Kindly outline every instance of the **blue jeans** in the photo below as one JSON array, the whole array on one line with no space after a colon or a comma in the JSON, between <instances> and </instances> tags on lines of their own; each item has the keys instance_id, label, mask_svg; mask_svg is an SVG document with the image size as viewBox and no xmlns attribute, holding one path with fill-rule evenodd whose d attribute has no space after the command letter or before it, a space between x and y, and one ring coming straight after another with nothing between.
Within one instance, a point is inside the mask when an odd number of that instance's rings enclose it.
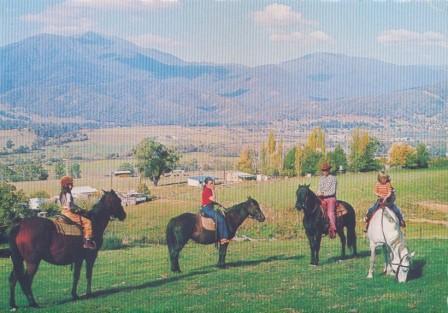
<instances>
[{"instance_id":1,"label":"blue jeans","mask_svg":"<svg viewBox=\"0 0 448 313\"><path fill-rule=\"evenodd\" d=\"M229 239L229 236L226 222L224 216L218 212L214 210L214 206L211 204L208 205L204 206L201 209L201 210L205 216L213 219L217 225L217 234L218 240L225 239Z\"/></svg>"},{"instance_id":2,"label":"blue jeans","mask_svg":"<svg viewBox=\"0 0 448 313\"><path fill-rule=\"evenodd\" d=\"M399 222L403 221L403 217L401 211L399 207L394 204L396 203L391 203L393 204L389 204L388 206L395 214L399 220ZM379 201L376 201L374 205L370 208L368 210L367 215L367 219L368 217L369 221L373 214L379 206Z\"/></svg>"}]
</instances>

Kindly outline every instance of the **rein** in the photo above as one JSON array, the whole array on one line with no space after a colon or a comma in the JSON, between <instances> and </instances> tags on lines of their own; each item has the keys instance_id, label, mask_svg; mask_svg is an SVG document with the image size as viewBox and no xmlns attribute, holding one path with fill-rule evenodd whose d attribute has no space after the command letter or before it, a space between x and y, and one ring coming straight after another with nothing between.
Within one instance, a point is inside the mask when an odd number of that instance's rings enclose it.
<instances>
[{"instance_id":1,"label":"rein","mask_svg":"<svg viewBox=\"0 0 448 313\"><path fill-rule=\"evenodd\" d=\"M395 275L395 278L398 279L398 275L400 270L400 268L410 268L410 265L402 265L403 260L408 256L409 256L409 252L408 252L400 258L400 263L392 263L392 261L389 262L390 265L393 265L397 266L397 268L395 271L392 266L392 271ZM388 244L384 231L384 226L383 222L384 218L385 207L382 208L382 210L381 227L384 240L384 242L388 248L388 249L392 255L392 260L396 259L395 258L395 254L393 250L391 245ZM398 249L399 256L400 257L400 249Z\"/></svg>"}]
</instances>

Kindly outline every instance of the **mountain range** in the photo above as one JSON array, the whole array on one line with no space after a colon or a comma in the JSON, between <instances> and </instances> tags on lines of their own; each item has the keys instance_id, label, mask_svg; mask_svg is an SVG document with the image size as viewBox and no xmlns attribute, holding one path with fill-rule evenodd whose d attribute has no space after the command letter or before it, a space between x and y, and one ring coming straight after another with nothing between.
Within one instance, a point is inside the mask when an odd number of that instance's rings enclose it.
<instances>
[{"instance_id":1,"label":"mountain range","mask_svg":"<svg viewBox=\"0 0 448 313\"><path fill-rule=\"evenodd\" d=\"M173 55L153 49L144 49L124 40L90 32L79 36L37 35L0 48L0 122L26 115L55 118L70 118L100 125L143 125L166 124L197 125L238 125L267 123L287 119L317 118L324 115L353 114L361 116L386 117L411 119L418 115L437 118L446 121L448 114L448 66L401 66L377 60L329 53L314 53L283 63L251 67L234 64L216 64L187 62Z\"/></svg>"}]
</instances>

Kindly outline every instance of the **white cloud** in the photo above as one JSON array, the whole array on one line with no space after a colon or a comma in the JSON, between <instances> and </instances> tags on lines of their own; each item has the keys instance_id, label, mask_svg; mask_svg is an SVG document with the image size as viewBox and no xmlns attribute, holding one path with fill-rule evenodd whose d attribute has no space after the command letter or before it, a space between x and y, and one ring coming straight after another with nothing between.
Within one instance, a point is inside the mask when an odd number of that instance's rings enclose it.
<instances>
[{"instance_id":1,"label":"white cloud","mask_svg":"<svg viewBox=\"0 0 448 313\"><path fill-rule=\"evenodd\" d=\"M265 7L262 11L257 11L253 13L253 17L256 22L262 25L274 27L283 26L288 26L301 24L304 25L314 25L318 24L316 21L310 20L304 18L302 13L294 10L289 6L275 3Z\"/></svg>"},{"instance_id":2,"label":"white cloud","mask_svg":"<svg viewBox=\"0 0 448 313\"><path fill-rule=\"evenodd\" d=\"M63 6L55 6L41 13L22 16L21 19L27 22L35 23L41 25L41 32L60 34L73 34L85 32L95 28L94 18L90 12L83 9L74 7L69 9Z\"/></svg>"},{"instance_id":3,"label":"white cloud","mask_svg":"<svg viewBox=\"0 0 448 313\"><path fill-rule=\"evenodd\" d=\"M327 34L321 31L314 31L309 33L305 32L299 32L279 33L275 33L270 36L270 40L274 42L294 42L301 43L304 45L311 45L319 43L327 42L331 42L332 38Z\"/></svg>"},{"instance_id":4,"label":"white cloud","mask_svg":"<svg viewBox=\"0 0 448 313\"><path fill-rule=\"evenodd\" d=\"M30 14L20 17L24 21L39 24L41 25L41 32L61 34L75 34L93 30L97 30L96 18L98 15L98 11L105 10L129 10L133 12L139 12L143 10L149 10L171 6L177 4L179 0L66 0L65 2L51 7L37 14Z\"/></svg>"},{"instance_id":5,"label":"white cloud","mask_svg":"<svg viewBox=\"0 0 448 313\"><path fill-rule=\"evenodd\" d=\"M66 2L74 6L90 8L101 9L149 9L165 7L177 4L179 0L70 0Z\"/></svg>"},{"instance_id":6,"label":"white cloud","mask_svg":"<svg viewBox=\"0 0 448 313\"><path fill-rule=\"evenodd\" d=\"M143 34L145 35L134 36L127 39L139 46L146 48L158 48L163 50L177 48L183 45L181 42L172 38L164 37L154 34Z\"/></svg>"},{"instance_id":7,"label":"white cloud","mask_svg":"<svg viewBox=\"0 0 448 313\"><path fill-rule=\"evenodd\" d=\"M384 33L377 36L377 42L384 44L401 44L405 43L419 45L439 46L441 47L448 48L448 36L442 33L436 32L415 32L403 29L393 29L382 32Z\"/></svg>"}]
</instances>

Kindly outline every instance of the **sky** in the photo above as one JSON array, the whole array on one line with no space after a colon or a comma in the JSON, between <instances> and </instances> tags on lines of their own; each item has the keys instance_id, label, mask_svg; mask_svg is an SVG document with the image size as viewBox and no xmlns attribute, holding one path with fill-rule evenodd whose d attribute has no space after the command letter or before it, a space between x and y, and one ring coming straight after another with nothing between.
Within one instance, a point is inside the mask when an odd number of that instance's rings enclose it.
<instances>
[{"instance_id":1,"label":"sky","mask_svg":"<svg viewBox=\"0 0 448 313\"><path fill-rule=\"evenodd\" d=\"M79 34L91 31L128 40L142 47L156 49L170 53L186 61L218 63L222 64L232 63L254 66L279 63L317 52L341 53L346 55L373 58L400 65L416 64L439 65L448 65L448 0L434 1L411 1L407 0L385 1L338 1L332 0L318 1L206 0L15 0L0 0L0 47L40 33L67 35Z\"/></svg>"}]
</instances>

